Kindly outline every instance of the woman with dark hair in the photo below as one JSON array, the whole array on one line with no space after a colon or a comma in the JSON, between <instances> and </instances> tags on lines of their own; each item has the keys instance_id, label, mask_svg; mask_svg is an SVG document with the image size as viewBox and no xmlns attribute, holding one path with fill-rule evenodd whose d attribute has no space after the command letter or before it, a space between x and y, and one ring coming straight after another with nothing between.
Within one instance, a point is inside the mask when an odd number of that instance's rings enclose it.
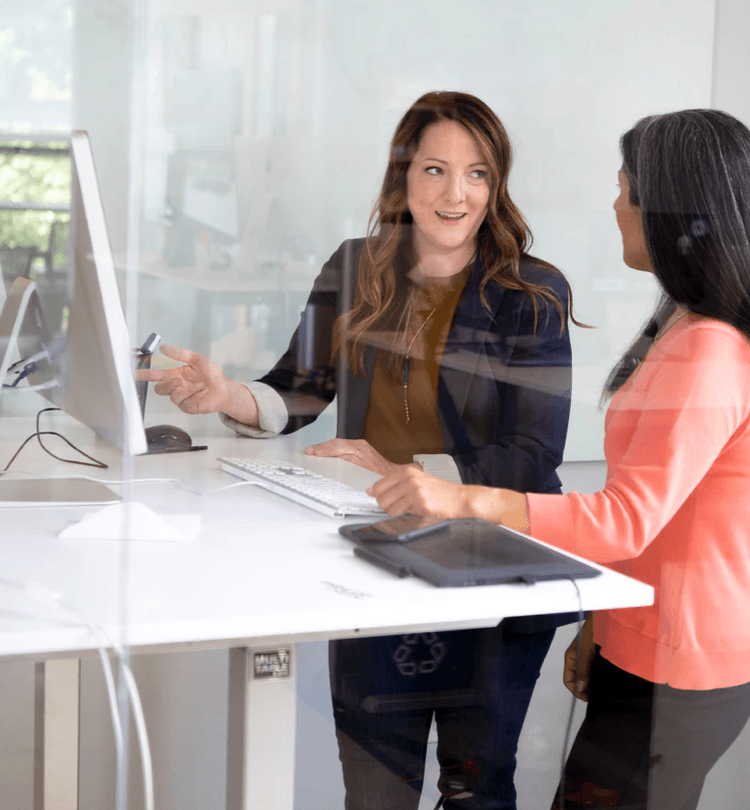
<instances>
[{"instance_id":1,"label":"woman with dark hair","mask_svg":"<svg viewBox=\"0 0 750 810\"><path fill-rule=\"evenodd\" d=\"M750 479L750 130L731 116L714 110L690 110L643 119L622 138L621 192L614 205L623 240L624 262L634 269L654 273L663 290L663 300L653 318L610 375L603 398L610 398L605 435L607 486L597 494L546 495L455 485L411 471L391 475L372 487L381 505L393 514L405 511L440 517L476 516L502 523L654 585L654 606L596 613L588 618L580 643L574 641L566 655L565 685L588 703L587 714L570 755L555 808L609 807L687 810L697 807L706 774L743 728L750 714Z\"/></svg>"},{"instance_id":2,"label":"woman with dark hair","mask_svg":"<svg viewBox=\"0 0 750 810\"><path fill-rule=\"evenodd\" d=\"M263 437L294 430L313 420L335 397L338 403L337 439L306 449L310 455L338 457L381 474L408 467L425 469L448 480L546 492L560 492L556 468L561 463L569 412L570 346L567 326L570 289L563 275L551 265L528 255L531 233L507 191L512 151L504 127L488 106L470 94L436 91L423 96L405 113L393 136L384 182L370 221L368 238L346 241L321 270L288 351L264 378L246 386L230 381L203 356L166 346L165 354L188 364L176 370L150 372L141 377L160 381L155 388L189 413L220 411L224 422L241 434ZM515 749L531 695L559 617L511 619L490 630L434 633L332 642L331 678L336 726L347 794L346 807L408 810L419 805L430 722L437 719L440 786L448 807L515 808Z\"/></svg>"}]
</instances>

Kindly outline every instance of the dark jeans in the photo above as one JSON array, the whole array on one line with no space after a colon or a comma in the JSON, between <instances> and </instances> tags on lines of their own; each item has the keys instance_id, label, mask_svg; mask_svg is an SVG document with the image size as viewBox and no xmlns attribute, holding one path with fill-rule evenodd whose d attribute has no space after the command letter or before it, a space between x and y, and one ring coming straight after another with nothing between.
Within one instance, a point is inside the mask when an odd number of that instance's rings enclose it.
<instances>
[{"instance_id":1,"label":"dark jeans","mask_svg":"<svg viewBox=\"0 0 750 810\"><path fill-rule=\"evenodd\" d=\"M496 628L331 642L331 677L335 722L346 791L345 810L417 810L422 787L429 728L434 715L438 736L437 756L440 764L439 788L446 797L445 810L514 810L516 803L514 777L518 740L536 680L554 635L554 628L530 634L515 633L501 625Z\"/></svg>"},{"instance_id":2,"label":"dark jeans","mask_svg":"<svg viewBox=\"0 0 750 810\"><path fill-rule=\"evenodd\" d=\"M649 682L622 670L603 658L598 649L592 667L586 716L566 763L563 802L556 797L552 810L596 810L600 808L618 808L630 810L696 810L706 775L741 732L750 714L750 684L711 690L683 690Z\"/></svg>"}]
</instances>

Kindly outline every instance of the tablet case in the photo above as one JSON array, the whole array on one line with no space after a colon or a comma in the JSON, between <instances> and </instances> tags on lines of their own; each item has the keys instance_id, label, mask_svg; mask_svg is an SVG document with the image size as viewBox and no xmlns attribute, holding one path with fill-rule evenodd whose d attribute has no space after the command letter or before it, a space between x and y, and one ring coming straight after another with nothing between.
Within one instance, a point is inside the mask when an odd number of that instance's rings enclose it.
<instances>
[{"instance_id":1,"label":"tablet case","mask_svg":"<svg viewBox=\"0 0 750 810\"><path fill-rule=\"evenodd\" d=\"M419 577L438 587L459 587L517 582L530 583L542 580L595 577L601 573L598 569L572 558L522 534L498 525L474 518L452 520L445 527L405 542L385 541L381 542L363 541L357 537L357 529L370 524L352 524L341 526L339 532L355 543L354 553L400 577L413 576Z\"/></svg>"}]
</instances>

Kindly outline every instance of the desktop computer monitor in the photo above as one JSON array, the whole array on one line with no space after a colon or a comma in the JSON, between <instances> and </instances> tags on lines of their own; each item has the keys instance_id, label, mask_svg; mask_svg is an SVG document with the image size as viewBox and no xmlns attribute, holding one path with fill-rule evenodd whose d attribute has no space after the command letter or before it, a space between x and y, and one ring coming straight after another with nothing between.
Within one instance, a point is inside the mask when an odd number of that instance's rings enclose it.
<instances>
[{"instance_id":1,"label":"desktop computer monitor","mask_svg":"<svg viewBox=\"0 0 750 810\"><path fill-rule=\"evenodd\" d=\"M49 340L49 361L44 371L54 371L52 385L40 392L46 399L91 429L101 438L130 454L146 454L147 442L133 372L134 345L129 336L120 299L115 270L89 138L85 132L76 131L71 134L70 147L72 162L70 267L68 271L66 300L68 315L59 332ZM26 379L29 386L34 387L36 373ZM44 284L38 284L41 293Z\"/></svg>"},{"instance_id":2,"label":"desktop computer monitor","mask_svg":"<svg viewBox=\"0 0 750 810\"><path fill-rule=\"evenodd\" d=\"M58 367L60 385L44 391L45 396L54 404L90 428L103 439L131 454L141 454L147 451L145 431L133 373L134 345L129 336L120 299L112 253L89 139L86 132L76 131L71 134L72 177L71 240L72 270L69 286L69 310L65 346Z\"/></svg>"}]
</instances>

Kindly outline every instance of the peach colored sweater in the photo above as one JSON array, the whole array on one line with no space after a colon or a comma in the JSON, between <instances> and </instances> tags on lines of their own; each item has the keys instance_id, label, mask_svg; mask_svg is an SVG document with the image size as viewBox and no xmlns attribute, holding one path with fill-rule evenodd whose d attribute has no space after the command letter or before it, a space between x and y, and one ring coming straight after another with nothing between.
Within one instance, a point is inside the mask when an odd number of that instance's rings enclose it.
<instances>
[{"instance_id":1,"label":"peach colored sweater","mask_svg":"<svg viewBox=\"0 0 750 810\"><path fill-rule=\"evenodd\" d=\"M613 397L605 422L605 455L608 473L605 489L593 494L528 495L531 535L655 586L654 606L597 612L594 635L604 657L621 668L643 678L683 689L704 690L750 682L750 344L736 329L715 320L689 316L676 323L650 350L640 367Z\"/></svg>"}]
</instances>

